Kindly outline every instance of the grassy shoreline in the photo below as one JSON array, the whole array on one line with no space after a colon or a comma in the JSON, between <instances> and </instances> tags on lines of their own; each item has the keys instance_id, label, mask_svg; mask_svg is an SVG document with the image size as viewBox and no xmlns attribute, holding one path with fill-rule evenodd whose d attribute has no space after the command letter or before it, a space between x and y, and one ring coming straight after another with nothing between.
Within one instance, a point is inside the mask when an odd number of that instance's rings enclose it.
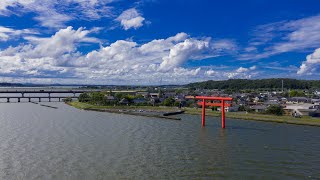
<instances>
[{"instance_id":1,"label":"grassy shoreline","mask_svg":"<svg viewBox=\"0 0 320 180\"><path fill-rule=\"evenodd\" d=\"M320 126L320 118L314 118L307 116L305 116L301 118L294 118L290 116L280 116L260 114L250 113L247 114L243 112L230 112L225 114L227 118L246 120L249 120L269 122L284 123L288 124L303 125L316 126ZM122 109L125 110L146 110L164 112L169 112L178 110L177 108L173 107L164 107L142 106L97 106L89 104L78 102L68 102L67 104L74 107L79 109L90 110L99 110L103 111L104 110L108 112L116 112L111 110L115 110ZM199 107L198 109L194 108L184 108L181 110L184 110L186 114L197 115L201 115L201 110ZM206 111L206 115L216 117L218 117L222 115L218 112L213 112L212 110L208 109ZM135 115L139 115L137 114L132 114Z\"/></svg>"},{"instance_id":2,"label":"grassy shoreline","mask_svg":"<svg viewBox=\"0 0 320 180\"><path fill-rule=\"evenodd\" d=\"M133 115L138 116L151 117L164 119L173 120L180 120L182 119L178 117L164 116L163 113L172 112L173 112L172 108L147 108L147 106L137 107L139 106L97 106L89 104L77 102L68 102L65 104L67 104L76 108L79 109L91 111L104 112L122 114ZM155 114L149 113L151 112L158 112ZM140 110L145 110L141 112Z\"/></svg>"}]
</instances>

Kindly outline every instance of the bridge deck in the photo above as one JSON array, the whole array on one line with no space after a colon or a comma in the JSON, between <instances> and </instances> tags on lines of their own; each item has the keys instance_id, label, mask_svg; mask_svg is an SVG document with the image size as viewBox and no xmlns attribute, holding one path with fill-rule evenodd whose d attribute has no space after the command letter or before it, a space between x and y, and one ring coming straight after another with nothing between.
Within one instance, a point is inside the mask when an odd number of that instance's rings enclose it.
<instances>
[{"instance_id":1,"label":"bridge deck","mask_svg":"<svg viewBox=\"0 0 320 180\"><path fill-rule=\"evenodd\" d=\"M79 96L49 96L51 97L47 96L34 96L30 97L14 96L7 96L5 97L0 97L0 99L8 99L6 98L13 99L20 99L18 98L22 99L35 98L39 99L40 98L69 98L67 97L74 98L79 98Z\"/></svg>"},{"instance_id":2,"label":"bridge deck","mask_svg":"<svg viewBox=\"0 0 320 180\"><path fill-rule=\"evenodd\" d=\"M32 90L22 90L24 91L20 90L0 90L0 94L3 93L1 94L12 93L21 93L19 94L26 93L24 94L31 93L35 93L39 94L44 93L77 93L94 92L102 92L98 90L66 90L68 91L62 90L39 90L41 91L37 90L38 91Z\"/></svg>"}]
</instances>

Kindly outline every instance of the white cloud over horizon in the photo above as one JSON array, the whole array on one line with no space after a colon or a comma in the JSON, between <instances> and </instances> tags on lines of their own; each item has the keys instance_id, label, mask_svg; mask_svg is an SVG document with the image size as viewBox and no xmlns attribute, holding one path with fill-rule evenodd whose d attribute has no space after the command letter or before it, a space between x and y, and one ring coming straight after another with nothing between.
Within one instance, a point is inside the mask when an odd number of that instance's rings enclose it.
<instances>
[{"instance_id":1,"label":"white cloud over horizon","mask_svg":"<svg viewBox=\"0 0 320 180\"><path fill-rule=\"evenodd\" d=\"M41 37L26 35L24 37L28 43L21 44L15 47L10 46L0 52L0 72L2 77L14 77L17 81L22 78L31 80L35 79L46 82L49 77L52 83L79 83L84 82L89 84L93 84L97 82L111 84L148 84L157 83L161 78L165 84L180 84L203 80L210 79L215 75L216 78L224 79L229 77L235 70L226 70L228 71L215 70L216 74L207 68L199 67L184 67L183 64L190 60L200 60L208 58L222 56L231 52L237 47L231 40L218 40L216 41L206 37L200 38L193 38L185 33L180 33L165 39L157 39L141 44L128 40L119 40L99 49L84 54L77 50L84 43L89 43L100 44L99 40L91 36L97 29L87 30L83 28L75 29L68 27L58 31L50 37ZM237 72L237 76L246 78L250 76L250 72Z\"/></svg>"},{"instance_id":2,"label":"white cloud over horizon","mask_svg":"<svg viewBox=\"0 0 320 180\"><path fill-rule=\"evenodd\" d=\"M318 48L311 54L306 57L306 61L303 61L298 71L297 72L298 75L310 75L319 74L320 70L320 48Z\"/></svg>"},{"instance_id":3,"label":"white cloud over horizon","mask_svg":"<svg viewBox=\"0 0 320 180\"><path fill-rule=\"evenodd\" d=\"M320 74L320 15L306 14L310 17L278 21L259 25L255 24L248 27L234 28L225 35L223 29L227 29L230 24L220 30L213 25L193 27L194 22L187 19L180 22L180 18L187 18L176 9L171 11L176 12L177 18L171 12L164 16L160 11L150 13L150 8L157 8L157 4L151 6L144 4L150 1L139 0L132 2L113 0L0 0L0 17L4 19L0 26L0 77L0 81L21 81L63 83L112 84L156 84L161 81L165 84L182 84L196 81L229 79L238 78L253 78L282 77L310 79ZM251 31L249 37L241 36L244 31ZM203 21L209 21L205 17L201 16Z\"/></svg>"}]
</instances>

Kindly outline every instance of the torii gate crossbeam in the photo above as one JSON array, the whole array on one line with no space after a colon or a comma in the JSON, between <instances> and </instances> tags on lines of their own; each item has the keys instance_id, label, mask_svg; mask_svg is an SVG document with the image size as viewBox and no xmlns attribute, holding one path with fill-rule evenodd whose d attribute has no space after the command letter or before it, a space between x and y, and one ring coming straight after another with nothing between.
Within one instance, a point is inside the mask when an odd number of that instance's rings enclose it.
<instances>
[{"instance_id":1,"label":"torii gate crossbeam","mask_svg":"<svg viewBox=\"0 0 320 180\"><path fill-rule=\"evenodd\" d=\"M204 128L205 124L205 107L208 106L219 106L221 107L222 119L222 128L225 128L225 107L229 107L232 105L229 103L225 103L225 101L232 101L232 98L228 97L217 97L199 96L194 97L198 100L202 100L202 102L197 103L202 106L202 125ZM205 102L208 100L213 101L220 101L220 103L209 103Z\"/></svg>"}]
</instances>

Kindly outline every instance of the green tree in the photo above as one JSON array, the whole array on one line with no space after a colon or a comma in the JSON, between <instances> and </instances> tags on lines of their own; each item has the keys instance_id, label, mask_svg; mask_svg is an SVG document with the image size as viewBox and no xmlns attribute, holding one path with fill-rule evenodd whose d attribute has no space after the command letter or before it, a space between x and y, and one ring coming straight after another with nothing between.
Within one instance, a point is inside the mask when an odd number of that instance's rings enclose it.
<instances>
[{"instance_id":1,"label":"green tree","mask_svg":"<svg viewBox=\"0 0 320 180\"><path fill-rule=\"evenodd\" d=\"M173 98L168 98L164 100L163 105L166 106L173 106L175 101Z\"/></svg>"},{"instance_id":2,"label":"green tree","mask_svg":"<svg viewBox=\"0 0 320 180\"><path fill-rule=\"evenodd\" d=\"M90 97L88 93L83 93L79 95L79 100L78 98L79 102L89 102L91 98Z\"/></svg>"},{"instance_id":3,"label":"green tree","mask_svg":"<svg viewBox=\"0 0 320 180\"><path fill-rule=\"evenodd\" d=\"M183 91L183 89L179 88L180 89L176 89L175 92L177 94L181 94Z\"/></svg>"},{"instance_id":4,"label":"green tree","mask_svg":"<svg viewBox=\"0 0 320 180\"><path fill-rule=\"evenodd\" d=\"M284 114L284 111L282 107L277 105L271 105L273 106L269 106L266 111L267 114L272 114L280 116Z\"/></svg>"},{"instance_id":5,"label":"green tree","mask_svg":"<svg viewBox=\"0 0 320 180\"><path fill-rule=\"evenodd\" d=\"M145 97L143 95L139 94L135 96L134 95L134 99L143 99Z\"/></svg>"},{"instance_id":6,"label":"green tree","mask_svg":"<svg viewBox=\"0 0 320 180\"><path fill-rule=\"evenodd\" d=\"M126 94L119 92L118 91L115 95L115 97L119 100L123 99L126 95Z\"/></svg>"},{"instance_id":7,"label":"green tree","mask_svg":"<svg viewBox=\"0 0 320 180\"><path fill-rule=\"evenodd\" d=\"M176 101L175 100L174 105L175 107L179 107L181 103L182 102Z\"/></svg>"},{"instance_id":8,"label":"green tree","mask_svg":"<svg viewBox=\"0 0 320 180\"><path fill-rule=\"evenodd\" d=\"M305 93L303 91L293 90L289 92L290 97L304 97L305 95Z\"/></svg>"},{"instance_id":9,"label":"green tree","mask_svg":"<svg viewBox=\"0 0 320 180\"><path fill-rule=\"evenodd\" d=\"M94 104L98 105L102 105L106 104L106 102L105 95L99 92L95 92L91 93L91 102Z\"/></svg>"},{"instance_id":10,"label":"green tree","mask_svg":"<svg viewBox=\"0 0 320 180\"><path fill-rule=\"evenodd\" d=\"M243 105L239 106L238 112L239 111L246 111L246 107Z\"/></svg>"}]
</instances>

